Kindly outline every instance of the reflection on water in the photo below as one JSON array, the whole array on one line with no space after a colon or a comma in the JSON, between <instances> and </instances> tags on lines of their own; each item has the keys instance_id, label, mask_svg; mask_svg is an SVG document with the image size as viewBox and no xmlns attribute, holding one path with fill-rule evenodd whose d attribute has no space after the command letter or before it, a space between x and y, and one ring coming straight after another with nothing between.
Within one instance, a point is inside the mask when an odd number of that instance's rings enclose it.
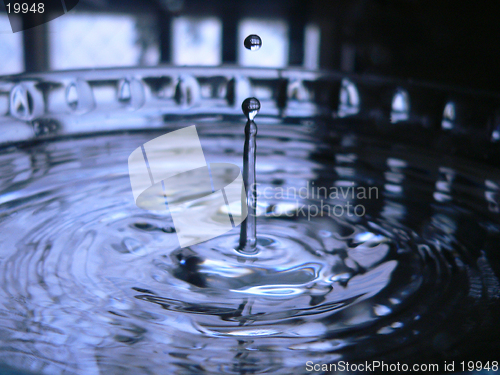
<instances>
[{"instance_id":1,"label":"reflection on water","mask_svg":"<svg viewBox=\"0 0 500 375\"><path fill-rule=\"evenodd\" d=\"M347 135L327 139L298 126L274 124L260 127L256 169L258 174L257 251L246 254L238 251L239 227L222 236L188 248L180 248L169 212L142 210L135 205L128 176L127 157L136 148L159 134L149 132L55 141L28 147L7 147L0 155L0 336L2 340L0 363L25 371L47 374L247 374L251 373L306 374L306 362L327 363L341 359L351 361L369 359L425 362L430 359L452 358L475 351L473 338L483 339L496 321L500 291L495 264L490 259L500 240L498 175L461 161L442 162L421 152L419 156ZM207 162L242 163L243 145L242 124L197 125ZM349 188L378 190L370 198L344 192ZM365 215L347 214L347 206L363 205ZM338 193L318 196L317 191Z\"/></svg>"}]
</instances>

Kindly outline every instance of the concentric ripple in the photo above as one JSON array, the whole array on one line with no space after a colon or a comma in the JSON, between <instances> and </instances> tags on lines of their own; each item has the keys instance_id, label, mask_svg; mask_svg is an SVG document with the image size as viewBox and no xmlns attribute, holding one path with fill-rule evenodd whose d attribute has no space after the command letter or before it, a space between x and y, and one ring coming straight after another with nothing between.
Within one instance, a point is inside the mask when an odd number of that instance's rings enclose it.
<instances>
[{"instance_id":1,"label":"concentric ripple","mask_svg":"<svg viewBox=\"0 0 500 375\"><path fill-rule=\"evenodd\" d=\"M238 252L239 227L224 235L188 248L180 248L169 213L143 210L135 206L128 177L127 158L132 150L158 135L189 124L180 123L160 133L147 132L44 142L35 145L4 148L0 155L0 364L30 373L53 374L306 374L306 362L360 361L371 358L412 362L435 358L457 358L474 350L474 340L487 340L499 306L498 260L500 175L459 160L442 161L436 156L370 143L351 134L318 136L300 125L263 124L259 132L257 164L258 191L257 252ZM206 124L197 124L207 162L230 162L241 166L243 139L241 123ZM348 206L363 206L363 215L337 213ZM371 191L371 197L352 195L348 188Z\"/></svg>"}]
</instances>

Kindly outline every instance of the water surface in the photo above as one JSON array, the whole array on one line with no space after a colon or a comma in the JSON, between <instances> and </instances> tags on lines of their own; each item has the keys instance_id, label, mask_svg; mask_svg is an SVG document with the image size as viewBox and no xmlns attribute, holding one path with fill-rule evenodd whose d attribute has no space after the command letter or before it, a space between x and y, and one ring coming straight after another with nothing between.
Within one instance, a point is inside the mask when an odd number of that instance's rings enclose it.
<instances>
[{"instance_id":1,"label":"water surface","mask_svg":"<svg viewBox=\"0 0 500 375\"><path fill-rule=\"evenodd\" d=\"M193 123L173 124L164 130L65 139L5 147L0 154L0 363L15 369L38 374L306 374L306 361L318 363L372 359L424 362L458 358L476 359L479 351L489 356L498 329L499 285L498 279L499 207L499 171L461 160L366 140L349 133L321 133L314 126L274 124L261 120L257 140L257 253L238 252L239 227L218 238L181 250L169 212L144 211L134 205L127 168L127 156L144 142L170 131ZM244 123L197 123L206 161L242 164ZM363 215L334 212L347 205L364 207ZM351 194L349 189L371 189L371 198Z\"/></svg>"}]
</instances>

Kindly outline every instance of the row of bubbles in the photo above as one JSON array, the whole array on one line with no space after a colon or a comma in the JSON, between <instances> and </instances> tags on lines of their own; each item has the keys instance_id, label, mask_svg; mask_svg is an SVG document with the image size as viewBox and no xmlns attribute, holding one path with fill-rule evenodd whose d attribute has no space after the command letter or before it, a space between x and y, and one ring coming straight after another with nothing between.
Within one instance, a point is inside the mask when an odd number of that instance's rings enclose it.
<instances>
[{"instance_id":1,"label":"row of bubbles","mask_svg":"<svg viewBox=\"0 0 500 375\"><path fill-rule=\"evenodd\" d=\"M254 51L259 50L262 46L262 41L259 35L252 34L248 36L247 36L244 41L244 46L249 50Z\"/></svg>"},{"instance_id":2,"label":"row of bubbles","mask_svg":"<svg viewBox=\"0 0 500 375\"><path fill-rule=\"evenodd\" d=\"M107 79L97 72L83 72L76 78L69 73L50 73L14 82L4 78L0 82L0 122L6 122L15 119L28 123L51 120L60 123L59 132L77 132L71 127L77 127L82 121L112 123L111 112L115 117L134 119L136 124L140 118L165 115L206 115L215 114L238 115L240 102L249 97L258 97L263 105L261 115L295 118L323 116L343 119L372 120L388 124L419 124L427 128L439 129L445 133L477 135L493 143L500 139L499 99L495 96L479 93L460 92L444 88L421 86L378 80L374 82L297 70L214 68L204 68L140 69L117 69ZM246 42L251 50L263 42L251 34ZM12 129L13 136L24 140L27 136L18 129ZM75 120L75 116L87 115L84 120ZM48 131L38 131L37 134L53 134Z\"/></svg>"},{"instance_id":3,"label":"row of bubbles","mask_svg":"<svg viewBox=\"0 0 500 375\"><path fill-rule=\"evenodd\" d=\"M338 117L343 118L359 115L363 110L363 95L360 93L359 86L349 79L345 78L341 82L338 108L336 114ZM389 119L391 123L395 124L401 122L423 122L426 126L426 122L419 115L412 112L411 97L407 89L397 88L394 92L391 99ZM449 100L444 103L441 112L441 119L439 127L444 131L450 131L465 125L466 118L474 112L469 109L469 114L466 108L455 100ZM496 112L486 120L490 134L490 141L493 142L500 140L500 119Z\"/></svg>"}]
</instances>

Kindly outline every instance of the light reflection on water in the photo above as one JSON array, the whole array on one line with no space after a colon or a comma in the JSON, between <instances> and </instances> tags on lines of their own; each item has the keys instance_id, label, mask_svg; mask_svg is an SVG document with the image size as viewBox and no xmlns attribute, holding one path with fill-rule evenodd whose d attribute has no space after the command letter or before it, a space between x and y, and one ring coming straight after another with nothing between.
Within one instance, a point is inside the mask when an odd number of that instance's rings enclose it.
<instances>
[{"instance_id":1,"label":"light reflection on water","mask_svg":"<svg viewBox=\"0 0 500 375\"><path fill-rule=\"evenodd\" d=\"M263 125L258 136L257 176L259 184L258 253L246 255L236 251L239 228L204 243L180 250L169 212L144 211L134 205L127 169L127 157L133 149L160 134L150 132L46 142L30 147L8 147L0 155L0 335L3 345L0 362L21 370L46 374L183 374L306 373L306 361L326 363L341 359L352 361L368 358L424 361L429 358L460 355L453 348L468 352L469 335L481 335L480 321L494 320L500 294L498 279L488 257L498 244L500 229L498 220L499 178L477 166L456 162L443 165L425 154L404 153L349 135L325 139L297 126ZM365 216L311 215L312 207L322 204L317 198L290 195L265 197L265 189L312 187L377 187L379 195L366 200L348 195L325 199L323 205L364 205ZM242 124L220 124L216 127L205 124L197 126L207 161L241 164L243 144Z\"/></svg>"}]
</instances>

